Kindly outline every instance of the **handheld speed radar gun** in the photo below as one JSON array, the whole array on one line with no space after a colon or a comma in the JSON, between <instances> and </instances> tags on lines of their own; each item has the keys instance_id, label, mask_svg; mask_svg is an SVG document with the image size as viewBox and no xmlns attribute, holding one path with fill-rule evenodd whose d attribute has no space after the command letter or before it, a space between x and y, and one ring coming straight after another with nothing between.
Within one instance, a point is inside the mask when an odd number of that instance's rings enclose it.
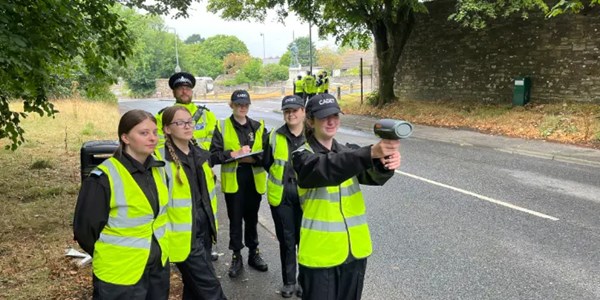
<instances>
[{"instance_id":1,"label":"handheld speed radar gun","mask_svg":"<svg viewBox=\"0 0 600 300\"><path fill-rule=\"evenodd\" d=\"M408 138L412 134L413 128L412 124L406 121L401 120L387 119L381 119L376 122L373 129L375 134L381 139L394 140L403 139Z\"/></svg>"}]
</instances>

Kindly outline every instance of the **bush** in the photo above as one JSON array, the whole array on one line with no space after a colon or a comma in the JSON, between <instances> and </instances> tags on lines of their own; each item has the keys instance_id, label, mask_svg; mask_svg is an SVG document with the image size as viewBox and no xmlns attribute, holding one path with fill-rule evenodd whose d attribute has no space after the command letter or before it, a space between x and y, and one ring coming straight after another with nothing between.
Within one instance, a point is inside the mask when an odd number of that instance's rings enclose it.
<instances>
[{"instance_id":1,"label":"bush","mask_svg":"<svg viewBox=\"0 0 600 300\"><path fill-rule=\"evenodd\" d=\"M368 104L372 106L377 106L379 102L379 95L378 90L373 90L373 91L367 94L366 99Z\"/></svg>"}]
</instances>

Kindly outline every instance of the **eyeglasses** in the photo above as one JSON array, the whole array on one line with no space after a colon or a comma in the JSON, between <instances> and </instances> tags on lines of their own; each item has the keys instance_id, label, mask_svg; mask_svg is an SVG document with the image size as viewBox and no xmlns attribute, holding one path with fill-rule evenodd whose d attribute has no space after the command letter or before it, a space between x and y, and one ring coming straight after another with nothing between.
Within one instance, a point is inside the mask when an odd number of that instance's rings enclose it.
<instances>
[{"instance_id":1,"label":"eyeglasses","mask_svg":"<svg viewBox=\"0 0 600 300\"><path fill-rule=\"evenodd\" d=\"M169 125L173 125L173 124L179 127L194 127L196 122L192 120L188 121L175 121L170 123Z\"/></svg>"}]
</instances>

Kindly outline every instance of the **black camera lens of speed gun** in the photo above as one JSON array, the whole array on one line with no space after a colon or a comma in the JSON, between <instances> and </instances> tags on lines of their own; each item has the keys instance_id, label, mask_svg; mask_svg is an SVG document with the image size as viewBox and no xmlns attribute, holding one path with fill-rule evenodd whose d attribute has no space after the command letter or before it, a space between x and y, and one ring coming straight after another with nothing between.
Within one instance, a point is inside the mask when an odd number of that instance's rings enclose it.
<instances>
[{"instance_id":1,"label":"black camera lens of speed gun","mask_svg":"<svg viewBox=\"0 0 600 300\"><path fill-rule=\"evenodd\" d=\"M412 134L413 128L412 124L406 121L401 120L387 119L382 119L377 121L374 125L374 132L378 137L382 139L395 140L408 138Z\"/></svg>"}]
</instances>

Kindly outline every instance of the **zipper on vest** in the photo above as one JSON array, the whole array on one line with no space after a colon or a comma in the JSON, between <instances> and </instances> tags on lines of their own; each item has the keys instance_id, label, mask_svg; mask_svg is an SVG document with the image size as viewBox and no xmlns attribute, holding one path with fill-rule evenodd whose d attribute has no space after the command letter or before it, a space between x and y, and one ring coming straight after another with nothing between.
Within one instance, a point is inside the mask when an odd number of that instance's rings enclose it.
<instances>
[{"instance_id":1,"label":"zipper on vest","mask_svg":"<svg viewBox=\"0 0 600 300\"><path fill-rule=\"evenodd\" d=\"M340 201L339 200L340 206L339 204L340 210L340 212L343 218L344 224L345 225L348 242L348 253L353 256L351 249L351 241L350 237L349 228L347 224L346 218L343 212L342 203L342 198L341 189L341 185L338 192ZM348 257L345 258L348 259Z\"/></svg>"}]
</instances>

